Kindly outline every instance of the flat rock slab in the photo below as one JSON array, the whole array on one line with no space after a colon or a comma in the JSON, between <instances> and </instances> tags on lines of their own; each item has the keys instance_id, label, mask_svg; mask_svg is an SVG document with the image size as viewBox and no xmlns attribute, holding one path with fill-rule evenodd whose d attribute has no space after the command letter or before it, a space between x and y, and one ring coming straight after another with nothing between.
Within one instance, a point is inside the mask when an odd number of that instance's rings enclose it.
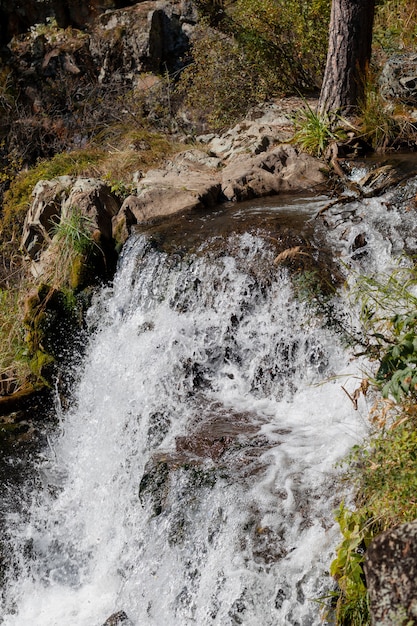
<instances>
[{"instance_id":1,"label":"flat rock slab","mask_svg":"<svg viewBox=\"0 0 417 626\"><path fill-rule=\"evenodd\" d=\"M240 201L253 198L274 195L284 192L295 192L317 188L325 183L326 179L324 172L324 163L309 155L298 151L293 145L283 144L271 150L255 156L239 156L232 160L224 169L222 175L222 193L227 200L234 201Z\"/></svg>"}]
</instances>

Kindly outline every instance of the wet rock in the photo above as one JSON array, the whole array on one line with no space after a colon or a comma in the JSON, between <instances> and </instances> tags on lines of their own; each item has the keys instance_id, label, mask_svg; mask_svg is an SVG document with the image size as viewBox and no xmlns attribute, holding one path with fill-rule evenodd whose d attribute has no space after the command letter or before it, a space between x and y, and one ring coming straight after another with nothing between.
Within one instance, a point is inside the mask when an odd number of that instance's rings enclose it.
<instances>
[{"instance_id":1,"label":"wet rock","mask_svg":"<svg viewBox=\"0 0 417 626\"><path fill-rule=\"evenodd\" d=\"M373 540L367 551L364 567L369 594L372 619L371 622L373 626L390 626L394 624L413 623L417 622L417 521L410 523L404 524L393 530L383 533Z\"/></svg>"},{"instance_id":2,"label":"wet rock","mask_svg":"<svg viewBox=\"0 0 417 626\"><path fill-rule=\"evenodd\" d=\"M149 502L154 515L157 516L161 514L167 496L170 467L167 461L151 460L146 466L139 487L139 499L144 506Z\"/></svg>"},{"instance_id":3,"label":"wet rock","mask_svg":"<svg viewBox=\"0 0 417 626\"><path fill-rule=\"evenodd\" d=\"M124 611L118 611L110 616L104 623L103 626L132 626L132 623Z\"/></svg>"},{"instance_id":4,"label":"wet rock","mask_svg":"<svg viewBox=\"0 0 417 626\"><path fill-rule=\"evenodd\" d=\"M139 179L137 186L137 195L128 197L124 202L119 213L113 220L113 236L118 242L123 243L130 233L133 225L159 217L196 209L212 207L219 202L221 189L216 170L218 163L218 159L213 159L198 151L190 151L190 154L182 153L166 164L165 169L157 169L148 171L145 177Z\"/></svg>"},{"instance_id":5,"label":"wet rock","mask_svg":"<svg viewBox=\"0 0 417 626\"><path fill-rule=\"evenodd\" d=\"M224 454L233 442L233 437L222 436L218 437L205 434L198 434L191 437L176 437L176 448L179 453L187 453L195 457L208 458L212 460L219 460Z\"/></svg>"},{"instance_id":6,"label":"wet rock","mask_svg":"<svg viewBox=\"0 0 417 626\"><path fill-rule=\"evenodd\" d=\"M406 178L406 174L392 164L387 163L371 170L364 175L358 182L359 188L363 197L371 197L380 195L386 191L389 188L397 184Z\"/></svg>"}]
</instances>

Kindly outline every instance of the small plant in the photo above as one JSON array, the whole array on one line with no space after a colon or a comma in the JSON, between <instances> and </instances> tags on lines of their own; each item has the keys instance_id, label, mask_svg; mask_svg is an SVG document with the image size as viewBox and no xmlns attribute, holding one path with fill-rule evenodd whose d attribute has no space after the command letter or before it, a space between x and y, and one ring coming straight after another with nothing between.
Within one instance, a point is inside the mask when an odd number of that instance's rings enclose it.
<instances>
[{"instance_id":1,"label":"small plant","mask_svg":"<svg viewBox=\"0 0 417 626\"><path fill-rule=\"evenodd\" d=\"M365 352L372 360L378 361L379 365L373 382L382 392L384 398L392 397L398 402L405 397L417 399L417 316L415 312L417 307L417 298L412 291L417 282L416 270L412 267L398 269L387 277L359 277L353 293L361 305L361 319L366 339Z\"/></svg>"},{"instance_id":2,"label":"small plant","mask_svg":"<svg viewBox=\"0 0 417 626\"><path fill-rule=\"evenodd\" d=\"M395 52L403 52L408 49L414 50L417 31L416 20L416 7L415 0L386 0L376 3L376 9L374 25L373 44L375 49L381 51L386 54L391 54Z\"/></svg>"},{"instance_id":3,"label":"small plant","mask_svg":"<svg viewBox=\"0 0 417 626\"><path fill-rule=\"evenodd\" d=\"M9 290L0 290L0 337L2 348L0 355L0 370L2 385L6 390L11 389L15 391L23 385L24 381L28 379L30 372L29 362L25 340L24 333L22 329L23 309L20 294L15 291Z\"/></svg>"},{"instance_id":4,"label":"small plant","mask_svg":"<svg viewBox=\"0 0 417 626\"><path fill-rule=\"evenodd\" d=\"M363 137L375 150L384 150L394 142L398 136L402 134L399 124L379 92L376 82L371 75L367 75L364 81L364 96L359 103L359 110L358 119L356 123L359 135Z\"/></svg>"},{"instance_id":5,"label":"small plant","mask_svg":"<svg viewBox=\"0 0 417 626\"><path fill-rule=\"evenodd\" d=\"M355 512L348 510L342 502L336 516L343 538L337 549L337 555L330 567L330 574L337 580L339 588L337 595L336 613L337 625L342 626L367 626L370 622L369 606L368 597L363 569L364 554L374 534L373 526L366 511L362 510Z\"/></svg>"},{"instance_id":6,"label":"small plant","mask_svg":"<svg viewBox=\"0 0 417 626\"><path fill-rule=\"evenodd\" d=\"M218 131L235 123L246 114L250 107L258 102L257 89L262 82L258 78L244 52L234 37L206 28L201 30L200 35L194 42L191 50L194 61L182 73L177 90L184 96L184 102L194 123L207 129Z\"/></svg>"},{"instance_id":7,"label":"small plant","mask_svg":"<svg viewBox=\"0 0 417 626\"><path fill-rule=\"evenodd\" d=\"M89 256L95 248L100 249L98 245L94 240L92 234L95 227L94 222L85 215L76 207L71 207L67 214L60 219L56 224L52 232L53 236L52 244L53 250L52 259L52 263L49 269L49 279L53 287L60 288L64 287L68 284L74 288L78 286L78 278L83 266L87 261Z\"/></svg>"},{"instance_id":8,"label":"small plant","mask_svg":"<svg viewBox=\"0 0 417 626\"><path fill-rule=\"evenodd\" d=\"M346 133L341 126L341 118L334 114L321 113L314 111L306 102L304 107L294 118L294 122L295 132L292 141L301 147L301 149L310 154L317 157L321 157L330 143L334 141L339 141L346 138Z\"/></svg>"}]
</instances>

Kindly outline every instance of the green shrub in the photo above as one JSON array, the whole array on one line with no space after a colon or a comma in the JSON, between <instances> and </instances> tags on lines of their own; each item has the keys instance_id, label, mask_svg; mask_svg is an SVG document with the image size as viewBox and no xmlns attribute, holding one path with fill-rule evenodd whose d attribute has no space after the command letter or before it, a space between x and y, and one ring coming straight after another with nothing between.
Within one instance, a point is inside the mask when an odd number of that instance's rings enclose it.
<instances>
[{"instance_id":1,"label":"green shrub","mask_svg":"<svg viewBox=\"0 0 417 626\"><path fill-rule=\"evenodd\" d=\"M326 57L328 34L327 26L330 12L330 0L315 0L311 2L295 0L237 0L237 2L220 7L215 21L219 30L202 25L198 38L194 41L191 51L193 62L182 74L178 90L185 95L185 106L199 112L202 122L206 121L211 129L219 130L243 117L251 106L276 95L316 90L320 83ZM198 4L205 14L209 14L212 23L212 12L218 4L206 1Z\"/></svg>"},{"instance_id":2,"label":"green shrub","mask_svg":"<svg viewBox=\"0 0 417 626\"><path fill-rule=\"evenodd\" d=\"M366 277L360 276L353 294L361 305L361 319L364 331L365 342L364 351L370 359L378 363L377 373L371 380L381 391L385 398L391 397L398 402L406 398L417 400L417 313L417 298L412 291L417 283L417 270L413 267L399 269L388 276Z\"/></svg>"},{"instance_id":3,"label":"green shrub","mask_svg":"<svg viewBox=\"0 0 417 626\"><path fill-rule=\"evenodd\" d=\"M243 51L234 37L209 29L202 29L199 37L192 46L192 54L194 62L183 71L178 88L180 93L184 95L185 106L190 109L189 113L196 125L207 123L210 129L219 130L231 125L246 114L249 108L257 102L257 77Z\"/></svg>"},{"instance_id":4,"label":"green shrub","mask_svg":"<svg viewBox=\"0 0 417 626\"><path fill-rule=\"evenodd\" d=\"M378 0L376 4L376 12L374 26L373 40L374 48L379 49L388 54L406 49L414 50L415 46L415 39L417 34L416 7L415 0Z\"/></svg>"},{"instance_id":5,"label":"green shrub","mask_svg":"<svg viewBox=\"0 0 417 626\"><path fill-rule=\"evenodd\" d=\"M365 77L364 96L359 103L359 107L357 123L358 134L364 138L374 149L383 150L394 143L402 131L399 123L394 116L392 111L380 94L375 80L372 76Z\"/></svg>"},{"instance_id":6,"label":"green shrub","mask_svg":"<svg viewBox=\"0 0 417 626\"><path fill-rule=\"evenodd\" d=\"M313 90L320 85L326 59L328 40L328 27L330 16L330 0L238 0L231 13L233 22L232 28L250 61L260 76L265 75L265 92L276 91Z\"/></svg>"},{"instance_id":7,"label":"green shrub","mask_svg":"<svg viewBox=\"0 0 417 626\"><path fill-rule=\"evenodd\" d=\"M329 144L333 141L338 141L346 138L346 132L341 126L341 120L336 114L330 115L326 113L320 113L315 111L306 103L304 107L295 115L294 120L295 133L292 139L293 143L299 145L301 149L308 153L318 157L322 156Z\"/></svg>"}]
</instances>

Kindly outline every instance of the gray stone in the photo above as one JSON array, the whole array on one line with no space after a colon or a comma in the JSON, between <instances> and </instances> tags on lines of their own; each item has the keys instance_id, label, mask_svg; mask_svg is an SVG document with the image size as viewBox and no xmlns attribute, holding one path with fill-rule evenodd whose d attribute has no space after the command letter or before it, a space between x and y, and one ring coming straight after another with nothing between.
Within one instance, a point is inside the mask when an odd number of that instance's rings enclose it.
<instances>
[{"instance_id":1,"label":"gray stone","mask_svg":"<svg viewBox=\"0 0 417 626\"><path fill-rule=\"evenodd\" d=\"M69 190L75 179L68 176L62 176L50 181L41 180L35 186L32 193L32 202L24 223L22 238L22 247L27 253L32 260L38 260L41 251L52 239L54 230L59 222L62 210L62 206L69 194Z\"/></svg>"},{"instance_id":2,"label":"gray stone","mask_svg":"<svg viewBox=\"0 0 417 626\"><path fill-rule=\"evenodd\" d=\"M367 551L364 567L369 594L372 619L372 626L393 626L397 624L417 624L417 521L410 523L404 524L393 530L383 533L374 539Z\"/></svg>"},{"instance_id":3,"label":"gray stone","mask_svg":"<svg viewBox=\"0 0 417 626\"><path fill-rule=\"evenodd\" d=\"M33 200L25 220L22 237L22 247L32 261L32 271L35 276L41 276L50 258L50 247L57 227L62 218L67 216L75 207L88 218L89 227L96 242L100 244L103 253L109 263L112 256L112 218L118 213L121 203L111 191L107 184L100 180L91 178L77 179L67 176L62 176L49 181L39 181L35 186L32 194Z\"/></svg>"},{"instance_id":4,"label":"gray stone","mask_svg":"<svg viewBox=\"0 0 417 626\"><path fill-rule=\"evenodd\" d=\"M381 94L388 99L400 100L408 104L415 105L417 102L417 53L409 53L407 54L397 54L388 59L381 73L379 81Z\"/></svg>"},{"instance_id":5,"label":"gray stone","mask_svg":"<svg viewBox=\"0 0 417 626\"><path fill-rule=\"evenodd\" d=\"M323 172L324 163L317 159L299 151L293 145L283 144L263 154L253 157L242 155L232 160L223 171L222 178L222 192L225 198L232 201L240 201L257 197L261 197L286 192L296 192L308 189L318 188L325 184L326 178Z\"/></svg>"},{"instance_id":6,"label":"gray stone","mask_svg":"<svg viewBox=\"0 0 417 626\"><path fill-rule=\"evenodd\" d=\"M181 5L174 2L159 2L152 0L146 0L129 8L108 12L100 16L91 32L90 49L94 62L100 69L99 82L109 82L118 79L123 82L127 79L132 80L145 72L164 72L168 66L170 70L178 69L181 64L181 60L189 46L189 36L184 32L181 20Z\"/></svg>"}]
</instances>

